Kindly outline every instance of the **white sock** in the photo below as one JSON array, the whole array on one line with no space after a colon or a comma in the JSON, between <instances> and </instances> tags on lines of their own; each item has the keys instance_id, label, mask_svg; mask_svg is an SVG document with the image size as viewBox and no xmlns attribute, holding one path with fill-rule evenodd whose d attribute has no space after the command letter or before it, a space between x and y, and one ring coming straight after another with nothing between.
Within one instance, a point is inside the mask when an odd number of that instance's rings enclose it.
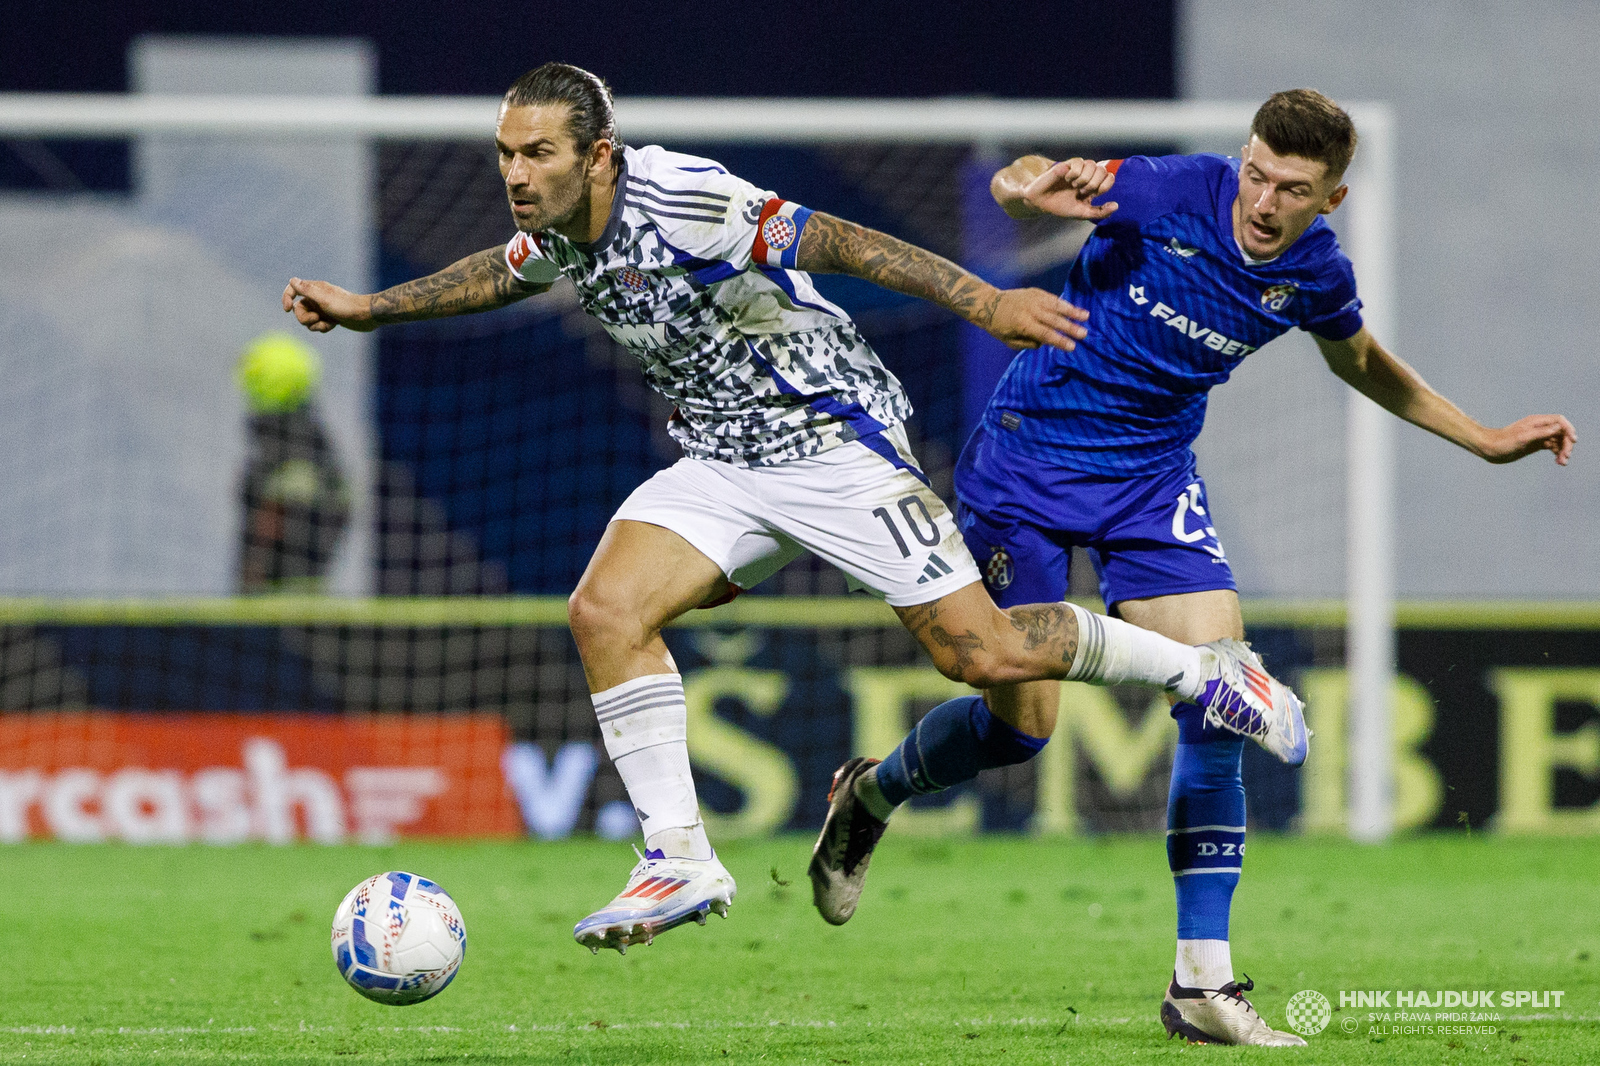
<instances>
[{"instance_id":1,"label":"white sock","mask_svg":"<svg viewBox=\"0 0 1600 1066\"><path fill-rule=\"evenodd\" d=\"M877 781L877 767L873 766L857 777L853 787L854 793L868 812L881 821L888 821L895 808L883 795Z\"/></svg>"},{"instance_id":2,"label":"white sock","mask_svg":"<svg viewBox=\"0 0 1600 1066\"><path fill-rule=\"evenodd\" d=\"M622 778L646 838L646 847L673 856L704 859L713 855L699 814L686 743L686 708L681 677L675 673L647 675L592 695L605 746Z\"/></svg>"},{"instance_id":3,"label":"white sock","mask_svg":"<svg viewBox=\"0 0 1600 1066\"><path fill-rule=\"evenodd\" d=\"M1104 685L1138 681L1173 692L1184 699L1192 699L1202 691L1200 650L1117 619L1091 613L1069 602L1078 624L1078 648L1066 679Z\"/></svg>"},{"instance_id":4,"label":"white sock","mask_svg":"<svg viewBox=\"0 0 1600 1066\"><path fill-rule=\"evenodd\" d=\"M1177 942L1175 970L1178 985L1189 988L1218 989L1233 981L1230 945L1228 940L1204 939L1185 940L1180 938Z\"/></svg>"}]
</instances>

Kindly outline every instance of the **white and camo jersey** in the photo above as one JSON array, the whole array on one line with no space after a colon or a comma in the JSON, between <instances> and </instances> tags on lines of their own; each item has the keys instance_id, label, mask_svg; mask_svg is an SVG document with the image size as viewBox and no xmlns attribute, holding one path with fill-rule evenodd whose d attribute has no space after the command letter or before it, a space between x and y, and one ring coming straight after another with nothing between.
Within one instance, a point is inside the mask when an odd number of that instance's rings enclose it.
<instances>
[{"instance_id":1,"label":"white and camo jersey","mask_svg":"<svg viewBox=\"0 0 1600 1066\"><path fill-rule=\"evenodd\" d=\"M807 274L795 269L800 236L812 212L730 174L715 162L650 146L625 149L612 210L601 237L591 244L577 243L551 231L518 234L505 248L506 262L518 277L535 284L570 278L586 311L638 359L648 384L676 405L669 429L689 456L755 467L810 456L857 438L887 457L893 452L880 433L910 416L911 406L900 383L883 365L845 312L819 295Z\"/></svg>"}]
</instances>

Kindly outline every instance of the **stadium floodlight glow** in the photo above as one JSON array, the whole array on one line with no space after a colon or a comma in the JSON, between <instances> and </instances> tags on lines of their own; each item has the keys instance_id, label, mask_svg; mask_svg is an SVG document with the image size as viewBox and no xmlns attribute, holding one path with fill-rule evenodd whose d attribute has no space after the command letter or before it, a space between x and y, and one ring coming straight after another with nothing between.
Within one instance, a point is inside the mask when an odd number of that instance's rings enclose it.
<instances>
[{"instance_id":1,"label":"stadium floodlight glow","mask_svg":"<svg viewBox=\"0 0 1600 1066\"><path fill-rule=\"evenodd\" d=\"M1258 102L900 99L638 98L616 100L618 123L629 140L738 144L823 143L853 140L988 144L1030 140L1109 143L1162 141L1184 145L1244 137ZM317 97L198 95L0 94L0 137L107 137L165 133L470 140L488 137L500 102L498 97ZM1391 834L1393 789L1389 702L1395 669L1394 612L1393 420L1373 403L1353 391L1348 394L1346 445L1347 662L1350 696L1349 831L1357 840L1380 841ZM1356 266L1366 322L1378 338L1395 347L1394 177L1396 136L1393 109L1382 101L1345 104L1362 138L1349 180L1355 192L1343 207L1345 247Z\"/></svg>"}]
</instances>

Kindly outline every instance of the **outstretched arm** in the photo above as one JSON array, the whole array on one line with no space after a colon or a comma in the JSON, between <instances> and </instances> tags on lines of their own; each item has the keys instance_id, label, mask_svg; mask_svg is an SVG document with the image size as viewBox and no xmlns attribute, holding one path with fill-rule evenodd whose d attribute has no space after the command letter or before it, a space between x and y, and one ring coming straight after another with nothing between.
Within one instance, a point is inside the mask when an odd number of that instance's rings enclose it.
<instances>
[{"instance_id":1,"label":"outstretched arm","mask_svg":"<svg viewBox=\"0 0 1600 1066\"><path fill-rule=\"evenodd\" d=\"M439 272L370 295L356 294L326 282L292 278L283 293L282 307L311 331L325 333L340 325L363 333L385 324L481 312L502 307L547 290L549 286L526 283L514 275L504 260L503 245L469 255Z\"/></svg>"},{"instance_id":2,"label":"outstretched arm","mask_svg":"<svg viewBox=\"0 0 1600 1066\"><path fill-rule=\"evenodd\" d=\"M990 190L993 198L1010 217L1020 219L1033 218L1048 214L1060 217L1099 222L1117 210L1118 204L1110 202L1095 206L1090 202L1109 191L1115 182L1114 173L1103 164L1079 158L1054 162L1043 156L1031 155L1022 157L995 173L991 180Z\"/></svg>"},{"instance_id":3,"label":"outstretched arm","mask_svg":"<svg viewBox=\"0 0 1600 1066\"><path fill-rule=\"evenodd\" d=\"M1087 332L1080 324L1088 313L1040 289L1001 290L947 259L888 235L818 211L811 215L802 232L795 265L800 270L815 273L843 273L868 280L885 288L933 302L970 321L1014 349L1053 345L1070 351Z\"/></svg>"},{"instance_id":4,"label":"outstretched arm","mask_svg":"<svg viewBox=\"0 0 1600 1066\"><path fill-rule=\"evenodd\" d=\"M1315 337L1326 362L1336 375L1390 412L1493 463L1508 463L1543 450L1551 451L1559 465L1567 465L1577 438L1572 424L1562 415L1532 415L1499 429L1481 425L1429 386L1413 368L1381 346L1365 328L1342 342Z\"/></svg>"}]
</instances>

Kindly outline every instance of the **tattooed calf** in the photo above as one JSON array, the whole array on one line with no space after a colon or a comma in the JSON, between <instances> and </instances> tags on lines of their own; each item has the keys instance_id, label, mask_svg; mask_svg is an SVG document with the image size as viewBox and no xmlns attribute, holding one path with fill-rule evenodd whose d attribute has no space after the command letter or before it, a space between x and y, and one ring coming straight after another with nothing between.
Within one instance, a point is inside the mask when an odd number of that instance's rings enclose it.
<instances>
[{"instance_id":1,"label":"tattooed calf","mask_svg":"<svg viewBox=\"0 0 1600 1066\"><path fill-rule=\"evenodd\" d=\"M1024 634L1023 649L1031 652L1044 644L1057 642L1064 639L1073 647L1076 643L1076 626L1071 614L1063 604L1043 604L1015 607L1006 612L1013 628Z\"/></svg>"},{"instance_id":2,"label":"tattooed calf","mask_svg":"<svg viewBox=\"0 0 1600 1066\"><path fill-rule=\"evenodd\" d=\"M952 634L941 626L933 625L928 635L932 642L942 648L953 648L955 655L954 671L958 676L965 677L973 662L973 652L986 650L982 639L970 630L963 634Z\"/></svg>"}]
</instances>

